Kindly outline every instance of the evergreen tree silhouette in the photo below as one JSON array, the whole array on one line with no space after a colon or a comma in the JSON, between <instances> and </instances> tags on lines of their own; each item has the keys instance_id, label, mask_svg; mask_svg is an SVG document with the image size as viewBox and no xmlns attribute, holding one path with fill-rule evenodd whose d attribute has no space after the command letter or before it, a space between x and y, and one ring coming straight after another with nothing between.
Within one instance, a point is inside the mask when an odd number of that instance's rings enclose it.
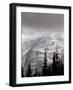
<instances>
[{"instance_id":1,"label":"evergreen tree silhouette","mask_svg":"<svg viewBox=\"0 0 73 90\"><path fill-rule=\"evenodd\" d=\"M24 67L22 67L21 70L21 76L24 77Z\"/></svg>"},{"instance_id":2,"label":"evergreen tree silhouette","mask_svg":"<svg viewBox=\"0 0 73 90\"><path fill-rule=\"evenodd\" d=\"M37 71L37 75L40 76L40 73L38 72Z\"/></svg>"},{"instance_id":3,"label":"evergreen tree silhouette","mask_svg":"<svg viewBox=\"0 0 73 90\"><path fill-rule=\"evenodd\" d=\"M47 68L47 58L45 57L47 57L46 53L46 49L44 55L44 61L43 65L42 69L43 67L42 72L42 76L46 76Z\"/></svg>"},{"instance_id":4,"label":"evergreen tree silhouette","mask_svg":"<svg viewBox=\"0 0 73 90\"><path fill-rule=\"evenodd\" d=\"M33 76L40 76L39 72L36 68L35 71L35 72Z\"/></svg>"},{"instance_id":5,"label":"evergreen tree silhouette","mask_svg":"<svg viewBox=\"0 0 73 90\"><path fill-rule=\"evenodd\" d=\"M61 71L60 62L58 55L58 53L54 53L53 60L53 75L61 75ZM58 60L58 61L55 60L59 59Z\"/></svg>"},{"instance_id":6,"label":"evergreen tree silhouette","mask_svg":"<svg viewBox=\"0 0 73 90\"><path fill-rule=\"evenodd\" d=\"M30 77L32 72L31 73L31 68L30 64L29 64L26 74L27 77Z\"/></svg>"},{"instance_id":7,"label":"evergreen tree silhouette","mask_svg":"<svg viewBox=\"0 0 73 90\"><path fill-rule=\"evenodd\" d=\"M33 76L37 76L37 69L35 69L35 72Z\"/></svg>"}]
</instances>

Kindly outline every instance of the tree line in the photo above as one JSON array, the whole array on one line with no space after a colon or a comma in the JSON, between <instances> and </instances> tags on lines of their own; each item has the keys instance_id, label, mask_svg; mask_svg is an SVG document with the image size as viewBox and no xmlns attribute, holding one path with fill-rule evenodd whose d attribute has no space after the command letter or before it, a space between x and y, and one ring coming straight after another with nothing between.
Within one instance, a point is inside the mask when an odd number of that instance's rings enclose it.
<instances>
[{"instance_id":1,"label":"tree line","mask_svg":"<svg viewBox=\"0 0 73 90\"><path fill-rule=\"evenodd\" d=\"M53 58L53 63L49 65L47 65L47 56L46 51L45 49L44 58L44 62L43 63L41 75L40 73L37 68L36 70L35 68L35 72L32 76L32 71L30 63L29 64L28 68L26 72L26 77L30 77L41 76L51 76L60 75L64 75L64 65L65 64L61 63L61 58L60 60L57 52L54 53ZM22 66L22 77L24 77L24 68Z\"/></svg>"}]
</instances>

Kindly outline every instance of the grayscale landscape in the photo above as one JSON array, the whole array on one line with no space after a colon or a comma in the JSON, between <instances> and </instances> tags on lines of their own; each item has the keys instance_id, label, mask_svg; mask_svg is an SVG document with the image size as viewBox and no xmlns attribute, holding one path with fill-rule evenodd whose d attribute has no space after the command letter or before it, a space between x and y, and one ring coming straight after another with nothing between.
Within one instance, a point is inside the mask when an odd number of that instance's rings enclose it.
<instances>
[{"instance_id":1,"label":"grayscale landscape","mask_svg":"<svg viewBox=\"0 0 73 90\"><path fill-rule=\"evenodd\" d=\"M22 40L21 43L22 48L21 49L21 58L22 56L21 60L22 64L21 62L21 76L24 77L28 77L45 76L53 76L64 75L64 15L62 14L53 14L37 13L26 13L22 12L21 17L21 32L22 30L21 34L22 38L20 39Z\"/></svg>"}]
</instances>

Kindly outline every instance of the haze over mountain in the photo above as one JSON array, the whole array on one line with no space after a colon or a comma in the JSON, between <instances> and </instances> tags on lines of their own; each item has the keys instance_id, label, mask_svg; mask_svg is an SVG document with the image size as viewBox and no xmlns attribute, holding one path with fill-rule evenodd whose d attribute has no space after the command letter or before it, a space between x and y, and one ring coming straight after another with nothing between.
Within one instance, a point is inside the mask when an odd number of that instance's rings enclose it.
<instances>
[{"instance_id":1,"label":"haze over mountain","mask_svg":"<svg viewBox=\"0 0 73 90\"><path fill-rule=\"evenodd\" d=\"M40 36L36 35L39 37L35 38L31 38L33 39L28 38L28 40L24 39L22 39L22 51L25 55L27 51L28 52L33 46L36 50L36 48L40 49L38 48L55 48L57 45L57 48L63 48L64 46L64 37L63 33L58 34L60 33L49 33L51 34L45 33L47 34L44 34ZM33 35L33 37L34 37L34 36Z\"/></svg>"},{"instance_id":2,"label":"haze over mountain","mask_svg":"<svg viewBox=\"0 0 73 90\"><path fill-rule=\"evenodd\" d=\"M45 49L47 49L47 54L48 66L52 61L52 60L55 49L61 49L61 55L60 56L64 54L62 51L64 48L64 40L63 36L64 38L63 33L58 34L60 33L54 33L50 34L45 34L47 35L43 34L44 35L35 39L34 37L31 41L30 39L26 41L27 40L23 40L22 47L22 66L25 66L23 65L28 66L29 62L30 62L31 67L33 71L34 74L34 70L37 68L40 72L41 71L42 63L43 65L44 55Z\"/></svg>"}]
</instances>

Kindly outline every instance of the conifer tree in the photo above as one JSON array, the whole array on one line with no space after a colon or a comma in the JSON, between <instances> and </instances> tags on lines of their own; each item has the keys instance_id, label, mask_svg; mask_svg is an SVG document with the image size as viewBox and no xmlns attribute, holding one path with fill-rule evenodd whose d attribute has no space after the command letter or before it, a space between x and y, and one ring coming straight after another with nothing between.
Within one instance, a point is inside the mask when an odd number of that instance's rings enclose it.
<instances>
[{"instance_id":1,"label":"conifer tree","mask_svg":"<svg viewBox=\"0 0 73 90\"><path fill-rule=\"evenodd\" d=\"M31 68L30 64L29 64L26 74L27 77L30 77L32 72L31 73Z\"/></svg>"},{"instance_id":2,"label":"conifer tree","mask_svg":"<svg viewBox=\"0 0 73 90\"><path fill-rule=\"evenodd\" d=\"M37 69L35 69L35 72L33 76L37 76Z\"/></svg>"},{"instance_id":3,"label":"conifer tree","mask_svg":"<svg viewBox=\"0 0 73 90\"><path fill-rule=\"evenodd\" d=\"M24 67L22 67L22 69L21 76L24 77Z\"/></svg>"},{"instance_id":4,"label":"conifer tree","mask_svg":"<svg viewBox=\"0 0 73 90\"><path fill-rule=\"evenodd\" d=\"M46 51L45 49L44 57L44 61L43 65L42 74L44 76L46 76L47 68L47 60Z\"/></svg>"}]
</instances>

